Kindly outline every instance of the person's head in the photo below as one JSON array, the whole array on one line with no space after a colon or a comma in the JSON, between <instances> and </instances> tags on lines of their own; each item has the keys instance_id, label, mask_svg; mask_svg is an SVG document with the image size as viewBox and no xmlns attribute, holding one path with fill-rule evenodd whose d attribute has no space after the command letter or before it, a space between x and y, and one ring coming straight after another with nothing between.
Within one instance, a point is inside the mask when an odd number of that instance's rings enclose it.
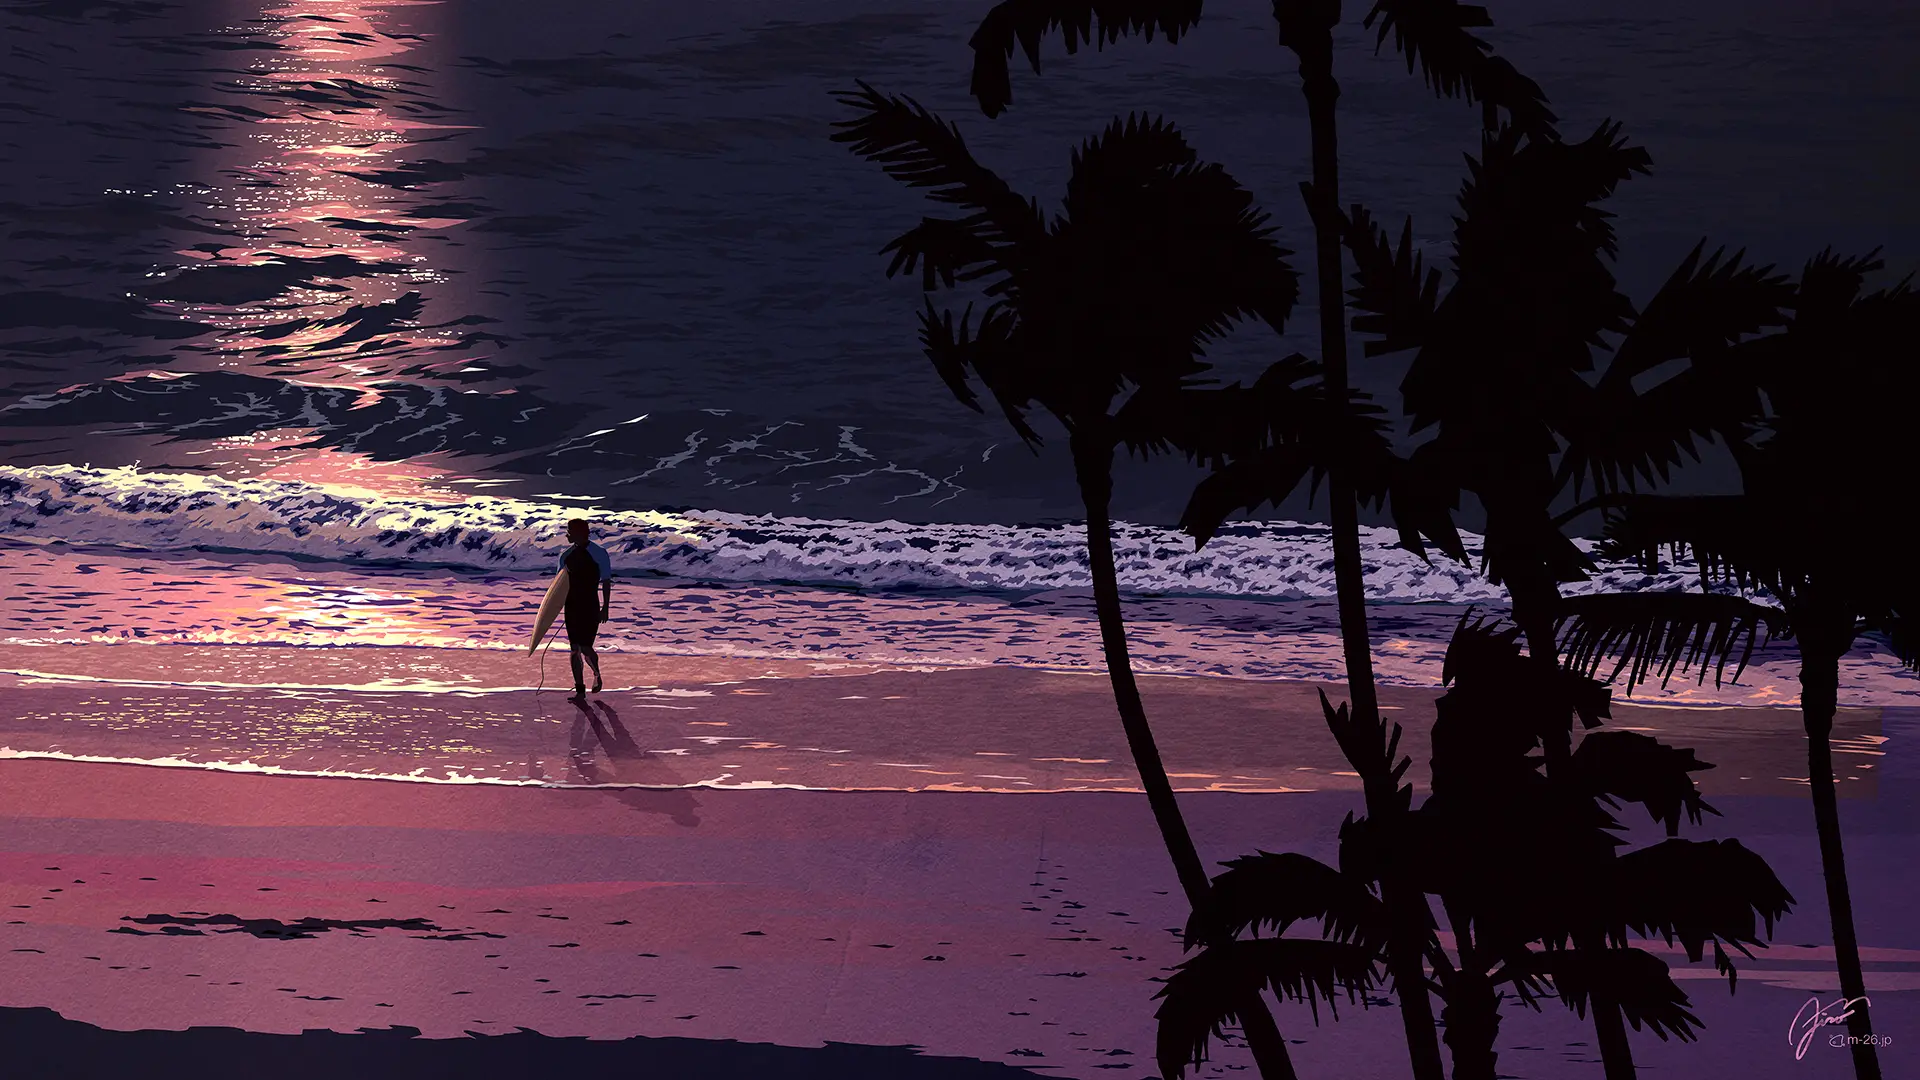
<instances>
[{"instance_id":1,"label":"person's head","mask_svg":"<svg viewBox=\"0 0 1920 1080\"><path fill-rule=\"evenodd\" d=\"M566 530L569 541L576 544L587 542L589 532L588 522L584 519L576 518L567 522Z\"/></svg>"}]
</instances>

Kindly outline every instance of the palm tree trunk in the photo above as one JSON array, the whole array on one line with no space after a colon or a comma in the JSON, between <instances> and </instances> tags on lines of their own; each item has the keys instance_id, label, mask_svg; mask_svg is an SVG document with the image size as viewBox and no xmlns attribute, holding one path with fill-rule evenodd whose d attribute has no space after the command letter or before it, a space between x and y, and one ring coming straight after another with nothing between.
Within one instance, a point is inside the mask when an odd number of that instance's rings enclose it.
<instances>
[{"instance_id":1,"label":"palm tree trunk","mask_svg":"<svg viewBox=\"0 0 1920 1080\"><path fill-rule=\"evenodd\" d=\"M1328 409L1344 410L1349 386L1341 238L1323 211L1339 209L1336 109L1339 87L1332 74L1331 26L1339 20L1338 1L1306 0L1282 17L1281 40L1299 56L1303 91L1309 110L1313 180L1307 196L1315 233L1318 300L1324 385ZM1400 871L1383 874L1382 895L1391 919L1388 956L1416 1080L1443 1080L1445 1073L1427 987L1424 952L1431 917L1424 897ZM1379 726L1379 708L1370 651L1355 496L1350 481L1337 470L1328 479L1338 616L1355 721L1370 728ZM1369 788L1368 815L1383 822L1399 811L1395 800L1377 798Z\"/></svg>"},{"instance_id":2,"label":"palm tree trunk","mask_svg":"<svg viewBox=\"0 0 1920 1080\"><path fill-rule=\"evenodd\" d=\"M1847 1021L1856 1080L1881 1080L1876 1047L1866 1038L1872 1033L1843 853L1830 742L1837 704L1839 654L1829 650L1811 651L1803 641L1801 677L1803 722L1808 739L1809 778L1842 992L1853 1012Z\"/></svg>"},{"instance_id":3,"label":"palm tree trunk","mask_svg":"<svg viewBox=\"0 0 1920 1080\"><path fill-rule=\"evenodd\" d=\"M1558 590L1550 582L1509 579L1508 586L1513 605L1513 619L1527 639L1530 656L1558 671L1559 653L1554 628L1554 607L1558 601ZM1595 986L1590 992L1589 1002L1606 1080L1634 1080L1636 1073L1626 1026L1618 1003ZM1545 742L1546 775L1553 780L1570 758L1570 739L1555 730ZM1597 957L1607 946L1598 927L1583 929L1574 935L1575 943L1584 952Z\"/></svg>"},{"instance_id":4,"label":"palm tree trunk","mask_svg":"<svg viewBox=\"0 0 1920 1080\"><path fill-rule=\"evenodd\" d=\"M1087 516L1087 542L1096 608L1108 670L1123 728L1151 809L1190 905L1198 910L1212 887L1177 803L1148 722L1131 668L1119 597L1109 515L1113 445L1100 438L1077 433L1071 437L1072 454ZM1256 988L1238 1005L1243 1031L1263 1080L1298 1080L1291 1058L1264 999Z\"/></svg>"},{"instance_id":5,"label":"palm tree trunk","mask_svg":"<svg viewBox=\"0 0 1920 1080\"><path fill-rule=\"evenodd\" d=\"M1500 1020L1499 1007L1500 999L1485 971L1486 965L1477 954L1473 939L1474 929L1465 904L1442 899L1449 925L1453 932L1459 964L1447 981L1442 1016L1446 1028L1444 1039L1451 1053L1453 1067L1452 1080L1494 1080L1498 1076L1496 1047Z\"/></svg>"}]
</instances>

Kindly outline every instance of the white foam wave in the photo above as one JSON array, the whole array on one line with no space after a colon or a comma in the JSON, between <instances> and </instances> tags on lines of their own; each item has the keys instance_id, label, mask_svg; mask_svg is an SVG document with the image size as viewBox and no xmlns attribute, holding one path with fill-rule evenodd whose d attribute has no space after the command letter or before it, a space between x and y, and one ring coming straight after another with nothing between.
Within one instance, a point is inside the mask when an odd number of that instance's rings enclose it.
<instances>
[{"instance_id":1,"label":"white foam wave","mask_svg":"<svg viewBox=\"0 0 1920 1080\"><path fill-rule=\"evenodd\" d=\"M0 538L151 551L190 551L291 557L329 562L449 566L488 571L543 572L551 569L564 546L564 522L584 512L573 506L482 496L454 504L340 493L310 484L70 466L0 467ZM612 553L619 573L651 572L698 579L824 584L887 590L1033 591L1089 586L1083 532L1077 527L847 521L699 512L620 511L593 514L597 539ZM1232 524L1201 551L1175 529L1122 523L1115 526L1116 561L1122 587L1131 592L1303 599L1333 596L1332 551L1326 526L1285 521ZM1439 557L1430 564L1399 548L1392 529L1364 529L1363 540L1369 599L1395 602L1504 603L1504 593L1470 567ZM1621 563L1568 592L1682 589L1694 580L1685 566L1652 577ZM1477 555L1479 538L1468 534L1468 551Z\"/></svg>"}]
</instances>

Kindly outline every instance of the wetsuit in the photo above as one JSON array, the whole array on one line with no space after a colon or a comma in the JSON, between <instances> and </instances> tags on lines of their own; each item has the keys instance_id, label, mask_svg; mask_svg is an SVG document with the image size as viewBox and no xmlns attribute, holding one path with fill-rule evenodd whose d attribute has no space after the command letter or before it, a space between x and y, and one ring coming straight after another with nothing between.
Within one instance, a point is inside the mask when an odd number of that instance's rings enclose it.
<instances>
[{"instance_id":1,"label":"wetsuit","mask_svg":"<svg viewBox=\"0 0 1920 1080\"><path fill-rule=\"evenodd\" d=\"M570 646L574 651L591 653L600 619L601 604L598 595L602 578L600 565L585 544L573 546L563 560L569 575L569 587L564 609L564 617Z\"/></svg>"}]
</instances>

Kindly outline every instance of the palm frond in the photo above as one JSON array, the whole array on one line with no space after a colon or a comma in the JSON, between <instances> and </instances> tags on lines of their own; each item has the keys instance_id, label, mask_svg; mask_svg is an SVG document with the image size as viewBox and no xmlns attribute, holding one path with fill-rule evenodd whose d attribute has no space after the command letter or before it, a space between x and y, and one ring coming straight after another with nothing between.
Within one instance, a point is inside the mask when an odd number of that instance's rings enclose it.
<instances>
[{"instance_id":1,"label":"palm frond","mask_svg":"<svg viewBox=\"0 0 1920 1080\"><path fill-rule=\"evenodd\" d=\"M1664 687L1678 670L1699 664L1701 685L1711 667L1718 688L1730 660L1736 663L1732 681L1737 683L1758 644L1791 636L1791 626L1782 612L1739 596L1693 592L1645 592L1568 597L1562 601L1556 633L1569 667L1594 676L1608 656L1617 659L1605 681L1614 682L1625 670L1627 694L1656 671Z\"/></svg>"},{"instance_id":2,"label":"palm frond","mask_svg":"<svg viewBox=\"0 0 1920 1080\"><path fill-rule=\"evenodd\" d=\"M1364 207L1355 203L1349 214L1336 219L1344 243L1355 262L1354 285L1348 293L1356 313L1351 323L1354 331L1378 338L1365 344L1364 355L1374 357L1419 347L1424 343L1439 303L1440 270L1425 267L1422 255L1414 248L1412 217L1406 219L1397 247Z\"/></svg>"},{"instance_id":3,"label":"palm frond","mask_svg":"<svg viewBox=\"0 0 1920 1080\"><path fill-rule=\"evenodd\" d=\"M1405 810L1410 803L1411 788L1401 788L1400 784L1411 764L1411 759L1399 753L1403 730L1397 723L1391 725L1376 713L1369 723L1350 711L1345 701L1336 710L1322 689L1319 696L1327 726L1349 763L1370 789L1378 786L1396 792L1398 810Z\"/></svg>"},{"instance_id":4,"label":"palm frond","mask_svg":"<svg viewBox=\"0 0 1920 1080\"><path fill-rule=\"evenodd\" d=\"M1218 942L1250 931L1257 937L1263 928L1278 936L1296 922L1317 919L1322 923L1322 937L1328 940L1357 943L1377 951L1386 938L1385 916L1380 901L1369 892L1365 884L1319 861L1300 854L1260 852L1224 863L1229 869L1216 876L1204 904L1191 915L1184 932L1187 949L1203 942Z\"/></svg>"},{"instance_id":5,"label":"palm frond","mask_svg":"<svg viewBox=\"0 0 1920 1080\"><path fill-rule=\"evenodd\" d=\"M1282 331L1298 295L1298 278L1265 213L1255 206L1253 196L1218 164L1200 162L1175 126L1160 118L1131 116L1114 122L1075 151L1062 220L1055 228L1057 262L1051 266L1082 307L1098 310L1099 346L1112 354L1193 355L1203 343L1226 334L1240 319L1257 318ZM1128 371L1128 376L1142 382L1168 374Z\"/></svg>"},{"instance_id":6,"label":"palm frond","mask_svg":"<svg viewBox=\"0 0 1920 1080\"><path fill-rule=\"evenodd\" d=\"M1884 585L1877 603L1867 605L1869 612L1865 620L1865 628L1883 635L1893 653L1909 671L1920 667L1920 581L1910 580Z\"/></svg>"},{"instance_id":7,"label":"palm frond","mask_svg":"<svg viewBox=\"0 0 1920 1080\"><path fill-rule=\"evenodd\" d=\"M1866 275L1885 268L1878 248L1862 256L1840 256L1829 247L1812 258L1804 266L1794 301L1796 329L1807 331L1822 330L1845 317L1863 291Z\"/></svg>"},{"instance_id":8,"label":"palm frond","mask_svg":"<svg viewBox=\"0 0 1920 1080\"><path fill-rule=\"evenodd\" d=\"M1362 22L1370 30L1377 25L1376 50L1392 35L1395 48L1405 57L1410 74L1418 65L1425 83L1442 97L1463 97L1482 104L1484 126L1491 130L1498 125L1497 109L1506 109L1516 128L1550 137L1555 118L1539 85L1516 70L1511 63L1492 54L1492 46L1469 31L1493 25L1486 8L1447 0L1377 0Z\"/></svg>"},{"instance_id":9,"label":"palm frond","mask_svg":"<svg viewBox=\"0 0 1920 1080\"><path fill-rule=\"evenodd\" d=\"M970 90L986 116L997 117L1011 102L1009 62L1017 46L1023 51L1036 74L1040 71L1039 43L1051 33L1060 31L1068 55L1073 55L1084 42L1099 48L1129 34L1139 34L1152 41L1157 31L1172 45L1201 19L1202 0L1002 0L987 13L969 42L974 54Z\"/></svg>"},{"instance_id":10,"label":"palm frond","mask_svg":"<svg viewBox=\"0 0 1920 1080\"><path fill-rule=\"evenodd\" d=\"M1214 471L1195 488L1178 526L1195 538L1198 551L1232 514L1282 502L1309 479L1315 489L1328 472L1342 471L1365 501L1384 502L1407 478L1391 449L1382 410L1364 392L1349 389L1347 407L1335 413L1327 409L1318 364L1296 354L1269 367L1250 389L1235 385L1198 394L1217 394L1217 407L1204 414L1206 426L1189 419L1183 430L1188 441L1180 446L1191 460L1211 466ZM1401 514L1409 521L1431 526L1435 543L1447 544L1446 529L1432 524L1430 512L1417 513L1411 500Z\"/></svg>"},{"instance_id":11,"label":"palm frond","mask_svg":"<svg viewBox=\"0 0 1920 1080\"><path fill-rule=\"evenodd\" d=\"M1671 747L1639 732L1612 730L1588 733L1572 756L1573 781L1581 791L1610 800L1617 799L1641 803L1654 821L1663 822L1670 837L1676 834L1682 811L1692 823L1699 824L1702 813L1719 813L1702 799L1690 773L1715 767L1698 759L1693 749Z\"/></svg>"},{"instance_id":12,"label":"palm frond","mask_svg":"<svg viewBox=\"0 0 1920 1080\"><path fill-rule=\"evenodd\" d=\"M985 243L998 244L1029 240L1046 229L1037 203L1020 198L997 174L973 158L956 125L943 121L911 98L882 94L863 81L857 81L858 90L836 93L836 100L862 113L851 120L835 121L831 140L848 144L853 152L882 166L886 173L910 187L929 188L930 199L974 211L966 222Z\"/></svg>"},{"instance_id":13,"label":"palm frond","mask_svg":"<svg viewBox=\"0 0 1920 1080\"><path fill-rule=\"evenodd\" d=\"M1787 276L1776 272L1774 266L1746 263L1744 249L1728 256L1724 247L1702 259L1706 241L1702 239L1682 261L1635 319L1633 328L1618 346L1600 386L1624 385L1670 361L1689 357L1697 363L1719 359L1736 341L1786 324L1786 309L1793 304L1796 292Z\"/></svg>"},{"instance_id":14,"label":"palm frond","mask_svg":"<svg viewBox=\"0 0 1920 1080\"><path fill-rule=\"evenodd\" d=\"M1664 1041L1671 1035L1690 1042L1701 1023L1688 1009L1689 999L1673 980L1666 962L1638 948L1597 950L1552 950L1534 955L1533 967L1551 978L1564 1004L1584 1019L1590 999L1596 990L1619 1005L1621 1012L1636 1031L1645 1026Z\"/></svg>"},{"instance_id":15,"label":"palm frond","mask_svg":"<svg viewBox=\"0 0 1920 1080\"><path fill-rule=\"evenodd\" d=\"M1422 444L1404 458L1394 456L1389 463L1390 473L1383 488L1400 538L1399 546L1430 562L1424 543L1431 542L1439 551L1463 565L1472 562L1453 518L1460 505L1459 473L1448 454L1446 445L1436 440ZM1363 477L1356 477L1355 489L1364 501L1377 504L1376 485Z\"/></svg>"},{"instance_id":16,"label":"palm frond","mask_svg":"<svg viewBox=\"0 0 1920 1080\"><path fill-rule=\"evenodd\" d=\"M1684 458L1698 459L1697 442L1710 438L1736 439L1760 409L1759 387L1767 369L1764 350L1749 348L1736 353L1733 346L1766 329L1783 326L1795 291L1771 266L1744 265L1742 251L1727 257L1723 248L1702 260L1704 241L1687 256L1634 321L1596 385L1589 406L1570 417L1569 446L1559 465L1559 481L1573 483L1576 493L1589 479L1598 491L1614 491L1641 481L1664 480ZM1644 392L1637 392L1633 381L1663 366L1684 359L1689 368Z\"/></svg>"},{"instance_id":17,"label":"palm frond","mask_svg":"<svg viewBox=\"0 0 1920 1080\"><path fill-rule=\"evenodd\" d=\"M971 281L995 272L997 255L994 247L973 223L953 219L923 218L919 225L889 242L880 252L894 255L887 269L888 278L922 269L923 290L932 292L939 283L951 288L959 281Z\"/></svg>"},{"instance_id":18,"label":"palm frond","mask_svg":"<svg viewBox=\"0 0 1920 1080\"><path fill-rule=\"evenodd\" d=\"M959 401L976 412L983 410L968 380L968 371L976 372L993 395L1012 427L1027 446L1037 446L1042 440L1023 415L1035 396L1031 389L1021 386L1012 375L1024 367L1013 353L1014 317L1001 306L990 307L983 314L976 332L970 324L972 309L970 304L957 321L951 311L936 310L929 300L919 316L921 325L920 338L925 354Z\"/></svg>"},{"instance_id":19,"label":"palm frond","mask_svg":"<svg viewBox=\"0 0 1920 1080\"><path fill-rule=\"evenodd\" d=\"M1196 550L1204 546L1232 514L1285 500L1311 474L1320 475L1321 455L1314 449L1295 442L1260 450L1217 468L1196 486L1177 526L1195 539Z\"/></svg>"},{"instance_id":20,"label":"palm frond","mask_svg":"<svg viewBox=\"0 0 1920 1080\"><path fill-rule=\"evenodd\" d=\"M1644 936L1660 936L1669 944L1680 940L1690 960L1698 963L1711 943L1717 969L1733 985L1738 973L1722 947L1724 942L1751 959L1748 946L1763 945L1755 916L1764 922L1766 937L1772 938L1775 922L1790 912L1795 899L1762 857L1734 840L1697 841L1672 839L1620 855L1611 868L1610 902L1612 920Z\"/></svg>"},{"instance_id":21,"label":"palm frond","mask_svg":"<svg viewBox=\"0 0 1920 1080\"><path fill-rule=\"evenodd\" d=\"M1722 582L1749 589L1762 588L1783 599L1803 573L1802 563L1808 551L1808 530L1827 529L1825 522L1801 522L1742 496L1641 496L1620 499L1616 511L1608 515L1597 554L1604 558L1635 558L1650 572L1656 572L1663 550L1677 559L1691 553L1699 568L1703 583Z\"/></svg>"},{"instance_id":22,"label":"palm frond","mask_svg":"<svg viewBox=\"0 0 1920 1080\"><path fill-rule=\"evenodd\" d=\"M1241 1021L1240 1004L1255 999L1255 991L1266 987L1283 999L1308 1002L1317 1024L1319 1001L1324 1000L1337 1009L1336 994L1343 989L1350 1001L1378 984L1374 953L1351 943L1304 939L1272 938L1236 941L1208 948L1181 964L1154 998L1165 999L1157 1011L1156 1060L1164 1076L1177 1080L1188 1065L1206 1062L1209 1040L1219 1038L1225 1025Z\"/></svg>"},{"instance_id":23,"label":"palm frond","mask_svg":"<svg viewBox=\"0 0 1920 1080\"><path fill-rule=\"evenodd\" d=\"M1214 468L1287 439L1294 434L1322 421L1325 406L1319 390L1320 364L1296 352L1274 363L1249 387L1234 383L1226 386L1162 385L1140 386L1114 414L1112 430L1121 443L1139 454L1176 450L1195 463Z\"/></svg>"},{"instance_id":24,"label":"palm frond","mask_svg":"<svg viewBox=\"0 0 1920 1080\"><path fill-rule=\"evenodd\" d=\"M1610 713L1610 691L1595 679L1556 664L1550 668L1520 651L1520 629L1476 617L1471 609L1463 613L1443 658L1442 682L1463 694L1512 702L1507 711L1523 711L1540 716L1539 724L1561 725L1561 716L1578 715L1587 728L1595 727Z\"/></svg>"}]
</instances>

